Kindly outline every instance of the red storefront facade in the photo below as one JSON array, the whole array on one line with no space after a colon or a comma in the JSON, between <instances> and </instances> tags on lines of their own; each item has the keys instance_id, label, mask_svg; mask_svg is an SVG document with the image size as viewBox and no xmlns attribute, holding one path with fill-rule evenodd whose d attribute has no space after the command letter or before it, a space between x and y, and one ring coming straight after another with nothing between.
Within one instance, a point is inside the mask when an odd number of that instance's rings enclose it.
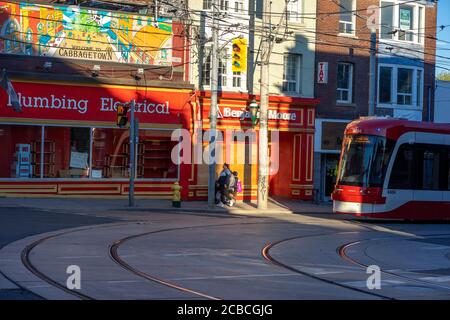
<instances>
[{"instance_id":1,"label":"red storefront facade","mask_svg":"<svg viewBox=\"0 0 450 320\"><path fill-rule=\"evenodd\" d=\"M117 128L115 107L118 103L136 99L136 115L140 122L139 143L137 150L137 172L136 197L167 199L171 197L171 187L176 180L182 185L182 199L187 200L206 200L207 165L192 160L176 165L172 160L172 152L179 142L171 137L175 129L186 129L192 139L192 151L200 142L202 151L208 141L197 142L196 135L209 129L208 117L210 100L208 92L199 92L189 89L101 84L87 84L17 80L13 79L13 84L22 105L22 113L14 112L4 91L0 92L0 136L3 144L0 159L0 194L10 196L61 197L126 197L128 193L129 139L128 130ZM314 122L316 100L285 97L270 97L269 127L271 131L279 132L278 139L273 141L279 156L280 164L270 177L269 193L276 195L306 200L312 198ZM224 132L224 147L231 144L225 130L244 131L252 128L251 120L246 115L246 110L253 97L243 94L225 93L219 97L219 112L218 129ZM248 199L256 197L257 163L235 163L226 157L243 181L244 189L240 197ZM257 156L257 149L246 149L246 158Z\"/></svg>"}]
</instances>

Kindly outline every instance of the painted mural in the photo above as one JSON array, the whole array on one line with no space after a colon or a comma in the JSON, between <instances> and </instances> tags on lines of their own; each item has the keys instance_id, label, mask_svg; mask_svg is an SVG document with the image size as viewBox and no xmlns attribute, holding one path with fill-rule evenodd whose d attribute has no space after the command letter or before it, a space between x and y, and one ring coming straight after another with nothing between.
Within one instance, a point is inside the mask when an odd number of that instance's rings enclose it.
<instances>
[{"instance_id":1,"label":"painted mural","mask_svg":"<svg viewBox=\"0 0 450 320\"><path fill-rule=\"evenodd\" d=\"M171 19L160 18L156 21L152 17L84 8L76 6L54 6L25 3L13 3L0 1L0 54L19 54L35 56L44 56L60 58L140 64L145 65L172 65L172 49L173 36Z\"/></svg>"}]
</instances>

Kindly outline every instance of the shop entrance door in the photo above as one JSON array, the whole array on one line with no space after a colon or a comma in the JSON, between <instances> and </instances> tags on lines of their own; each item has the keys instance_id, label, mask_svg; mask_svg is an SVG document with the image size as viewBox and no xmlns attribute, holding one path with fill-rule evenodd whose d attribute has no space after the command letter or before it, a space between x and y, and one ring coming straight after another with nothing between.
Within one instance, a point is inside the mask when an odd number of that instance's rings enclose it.
<instances>
[{"instance_id":1,"label":"shop entrance door","mask_svg":"<svg viewBox=\"0 0 450 320\"><path fill-rule=\"evenodd\" d=\"M325 157L325 181L324 200L327 201L331 201L331 194L333 191L336 181L337 171L339 159L339 155L337 154L326 154Z\"/></svg>"}]
</instances>

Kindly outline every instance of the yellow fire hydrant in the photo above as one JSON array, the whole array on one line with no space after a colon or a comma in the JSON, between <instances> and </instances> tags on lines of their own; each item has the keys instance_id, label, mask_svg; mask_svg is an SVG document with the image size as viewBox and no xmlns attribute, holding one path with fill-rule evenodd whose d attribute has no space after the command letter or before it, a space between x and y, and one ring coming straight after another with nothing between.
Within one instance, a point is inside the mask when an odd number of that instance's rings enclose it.
<instances>
[{"instance_id":1,"label":"yellow fire hydrant","mask_svg":"<svg viewBox=\"0 0 450 320\"><path fill-rule=\"evenodd\" d=\"M178 208L182 207L181 206L181 192L182 186L180 186L178 181L173 184L172 189L173 194L172 199L172 206Z\"/></svg>"}]
</instances>

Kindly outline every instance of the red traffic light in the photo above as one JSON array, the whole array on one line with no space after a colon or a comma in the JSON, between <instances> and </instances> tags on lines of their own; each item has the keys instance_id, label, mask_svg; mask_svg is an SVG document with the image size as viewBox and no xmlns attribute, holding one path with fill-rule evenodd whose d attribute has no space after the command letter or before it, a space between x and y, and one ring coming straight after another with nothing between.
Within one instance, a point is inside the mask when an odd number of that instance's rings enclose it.
<instances>
[{"instance_id":1,"label":"red traffic light","mask_svg":"<svg viewBox=\"0 0 450 320\"><path fill-rule=\"evenodd\" d=\"M121 104L117 106L117 109L116 122L119 127L125 127L128 122L127 111L128 113L129 107L126 105Z\"/></svg>"}]
</instances>

